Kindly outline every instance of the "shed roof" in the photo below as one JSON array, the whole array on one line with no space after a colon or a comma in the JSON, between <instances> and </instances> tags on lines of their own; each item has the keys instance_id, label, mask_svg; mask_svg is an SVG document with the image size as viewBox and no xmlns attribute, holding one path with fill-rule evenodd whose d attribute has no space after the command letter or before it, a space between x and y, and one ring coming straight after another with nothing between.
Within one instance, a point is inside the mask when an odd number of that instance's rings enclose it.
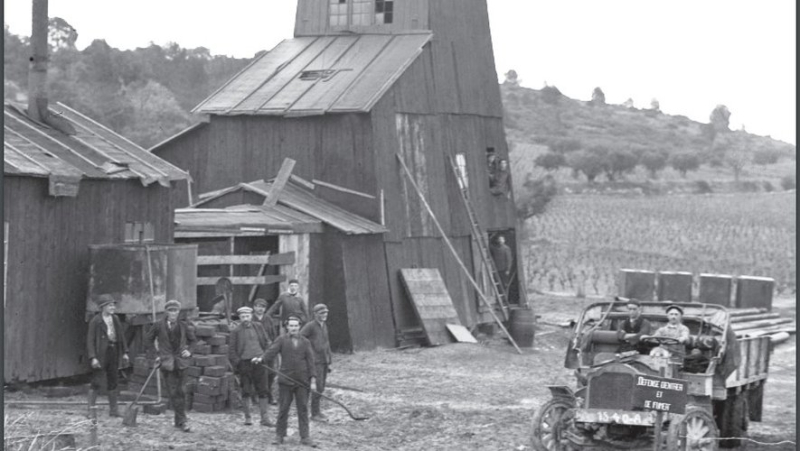
<instances>
[{"instance_id":1,"label":"shed roof","mask_svg":"<svg viewBox=\"0 0 800 451\"><path fill-rule=\"evenodd\" d=\"M312 192L290 180L286 184L278 197L276 208L284 206L301 213L308 215L333 227L346 234L373 234L384 233L388 230L383 226L339 207L316 196ZM192 207L200 207L211 200L239 190L246 190L260 195L266 199L272 185L272 181L261 181L242 183L231 187L201 195L201 200Z\"/></svg>"},{"instance_id":2,"label":"shed roof","mask_svg":"<svg viewBox=\"0 0 800 451\"><path fill-rule=\"evenodd\" d=\"M4 175L25 175L68 179L76 182L82 178L99 179L140 179L145 186L157 182L168 187L170 181L188 179L189 174L146 150L91 119L60 103L48 105L51 118L48 125L31 120L22 106L7 101L4 105Z\"/></svg>"},{"instance_id":3,"label":"shed roof","mask_svg":"<svg viewBox=\"0 0 800 451\"><path fill-rule=\"evenodd\" d=\"M423 46L432 38L430 32L403 34L369 34L303 37L284 40L269 52L257 59L196 107L192 112L222 115L264 115L297 116L352 112L368 112L422 51Z\"/></svg>"},{"instance_id":4,"label":"shed roof","mask_svg":"<svg viewBox=\"0 0 800 451\"><path fill-rule=\"evenodd\" d=\"M311 216L284 206L265 207L249 205L240 205L219 209L185 208L175 210L175 237L261 235L279 233L322 233L322 221Z\"/></svg>"}]
</instances>

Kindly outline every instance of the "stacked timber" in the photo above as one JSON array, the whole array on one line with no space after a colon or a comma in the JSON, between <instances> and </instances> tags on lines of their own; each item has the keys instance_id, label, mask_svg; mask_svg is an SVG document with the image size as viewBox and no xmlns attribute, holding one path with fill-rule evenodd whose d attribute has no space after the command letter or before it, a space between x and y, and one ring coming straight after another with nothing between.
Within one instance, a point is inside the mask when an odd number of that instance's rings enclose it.
<instances>
[{"instance_id":1,"label":"stacked timber","mask_svg":"<svg viewBox=\"0 0 800 451\"><path fill-rule=\"evenodd\" d=\"M204 320L193 323L197 341L193 346L190 366L186 369L184 390L186 395L186 409L207 413L216 412L239 407L237 389L228 357L228 346L230 327L227 320ZM154 359L141 354L133 359L133 374L130 379L129 390L138 393L154 365ZM152 377L143 394L155 397L157 393L156 378ZM165 403L168 399L166 386L162 379L162 397Z\"/></svg>"},{"instance_id":2,"label":"stacked timber","mask_svg":"<svg viewBox=\"0 0 800 451\"><path fill-rule=\"evenodd\" d=\"M796 333L796 322L793 318L783 317L778 313L769 312L767 308L747 308L743 309L730 309L731 321L731 326L737 337L743 337L770 336L772 345L788 340L789 336Z\"/></svg>"}]
</instances>

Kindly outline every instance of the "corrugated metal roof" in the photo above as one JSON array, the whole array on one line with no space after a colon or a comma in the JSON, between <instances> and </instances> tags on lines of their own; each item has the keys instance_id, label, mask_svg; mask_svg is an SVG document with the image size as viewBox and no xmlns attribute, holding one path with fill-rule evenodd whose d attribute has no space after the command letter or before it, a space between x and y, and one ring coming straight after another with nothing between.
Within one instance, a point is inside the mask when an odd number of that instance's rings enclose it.
<instances>
[{"instance_id":1,"label":"corrugated metal roof","mask_svg":"<svg viewBox=\"0 0 800 451\"><path fill-rule=\"evenodd\" d=\"M87 117L60 103L48 105L53 123L64 124L56 128L31 120L21 106L7 101L4 106L4 174L50 177L63 177L76 181L82 178L101 179L140 179L144 185L156 182L168 187L170 181L188 179L189 174Z\"/></svg>"},{"instance_id":2,"label":"corrugated metal roof","mask_svg":"<svg viewBox=\"0 0 800 451\"><path fill-rule=\"evenodd\" d=\"M296 116L351 112L368 112L422 51L423 46L432 38L430 32L392 35L371 35L367 34L332 36L302 37L282 41L279 45L252 63L196 107L192 112L223 115L267 115Z\"/></svg>"},{"instance_id":3,"label":"corrugated metal roof","mask_svg":"<svg viewBox=\"0 0 800 451\"><path fill-rule=\"evenodd\" d=\"M314 195L311 191L299 186L290 180L286 184L278 197L277 206L283 205L301 213L306 214L323 222L347 234L375 234L388 232L385 227L353 213L347 211ZM202 200L193 206L200 207L211 200L240 189L256 193L265 197L270 190L272 181L258 181L247 183L241 183L235 186L200 195Z\"/></svg>"},{"instance_id":4,"label":"corrugated metal roof","mask_svg":"<svg viewBox=\"0 0 800 451\"><path fill-rule=\"evenodd\" d=\"M321 221L313 217L284 206L266 207L245 205L218 209L187 208L175 210L175 233L178 237L191 234L204 233L231 236L256 232L262 234L279 232L312 233L321 233L323 229Z\"/></svg>"}]
</instances>

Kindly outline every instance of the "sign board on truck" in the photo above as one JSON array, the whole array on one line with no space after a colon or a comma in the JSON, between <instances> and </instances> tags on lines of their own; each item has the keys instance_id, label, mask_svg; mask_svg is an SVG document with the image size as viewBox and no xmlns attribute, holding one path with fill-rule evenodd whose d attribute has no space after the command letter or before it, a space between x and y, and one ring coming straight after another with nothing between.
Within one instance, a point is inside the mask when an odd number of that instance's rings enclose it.
<instances>
[{"instance_id":1,"label":"sign board on truck","mask_svg":"<svg viewBox=\"0 0 800 451\"><path fill-rule=\"evenodd\" d=\"M688 384L685 380L666 378L657 376L643 375L637 375L634 379L634 384L633 397L634 407L644 408L646 410L658 411L681 414L685 413L685 408L687 401Z\"/></svg>"}]
</instances>

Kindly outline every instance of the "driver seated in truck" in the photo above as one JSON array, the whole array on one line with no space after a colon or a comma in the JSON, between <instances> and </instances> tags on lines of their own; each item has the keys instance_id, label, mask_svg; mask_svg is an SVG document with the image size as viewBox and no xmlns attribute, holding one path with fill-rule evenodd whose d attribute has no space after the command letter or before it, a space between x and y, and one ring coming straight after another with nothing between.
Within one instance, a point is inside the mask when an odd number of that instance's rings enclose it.
<instances>
[{"instance_id":1,"label":"driver seated in truck","mask_svg":"<svg viewBox=\"0 0 800 451\"><path fill-rule=\"evenodd\" d=\"M630 299L626 301L628 312L628 318L618 324L617 329L617 338L621 343L617 352L620 353L629 351L638 350L641 337L651 334L651 325L649 321L642 317L640 301L634 299Z\"/></svg>"},{"instance_id":2,"label":"driver seated in truck","mask_svg":"<svg viewBox=\"0 0 800 451\"><path fill-rule=\"evenodd\" d=\"M666 309L668 323L656 330L652 337L657 337L670 338L678 341L675 343L662 343L651 351L650 355L656 357L671 357L677 360L682 360L686 354L686 346L689 342L690 338L690 332L687 326L682 324L683 309L679 305L671 304Z\"/></svg>"}]
</instances>

